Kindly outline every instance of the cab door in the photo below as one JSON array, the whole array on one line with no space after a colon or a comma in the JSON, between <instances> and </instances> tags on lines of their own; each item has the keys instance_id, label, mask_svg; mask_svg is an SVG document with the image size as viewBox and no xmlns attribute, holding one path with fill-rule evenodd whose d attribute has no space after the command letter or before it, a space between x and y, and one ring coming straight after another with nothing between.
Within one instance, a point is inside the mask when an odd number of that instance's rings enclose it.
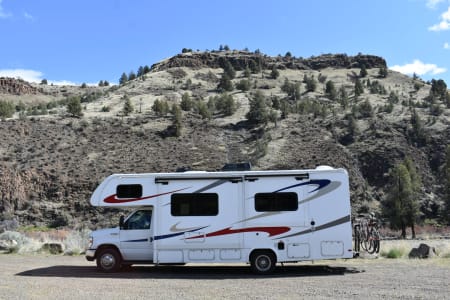
<instances>
[{"instance_id":1,"label":"cab door","mask_svg":"<svg viewBox=\"0 0 450 300\"><path fill-rule=\"evenodd\" d=\"M138 210L131 214L124 223L120 231L120 242L121 250L124 260L152 261L153 259L152 213L152 209L141 209L143 210Z\"/></svg>"}]
</instances>

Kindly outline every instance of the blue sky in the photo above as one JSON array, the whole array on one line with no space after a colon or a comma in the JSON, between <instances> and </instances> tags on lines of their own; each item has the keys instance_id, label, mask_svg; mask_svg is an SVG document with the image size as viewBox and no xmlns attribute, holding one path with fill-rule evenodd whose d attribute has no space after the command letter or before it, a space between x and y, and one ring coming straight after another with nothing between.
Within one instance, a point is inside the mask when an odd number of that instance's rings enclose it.
<instances>
[{"instance_id":1,"label":"blue sky","mask_svg":"<svg viewBox=\"0 0 450 300\"><path fill-rule=\"evenodd\" d=\"M343 53L354 55L360 53L377 55L385 58L390 68L410 75L414 72L423 79L444 79L450 87L450 0L272 0L229 0L225 1L203 0L178 1L124 0L0 0L0 76L20 77L26 80L39 82L44 78L56 84L69 83L97 83L103 79L115 84L123 72L136 71L139 66L151 65L181 52L183 48L210 50L218 49L220 45L227 45L232 49L259 50L263 53L274 56L288 52L297 57L308 57L328 53Z\"/></svg>"}]
</instances>

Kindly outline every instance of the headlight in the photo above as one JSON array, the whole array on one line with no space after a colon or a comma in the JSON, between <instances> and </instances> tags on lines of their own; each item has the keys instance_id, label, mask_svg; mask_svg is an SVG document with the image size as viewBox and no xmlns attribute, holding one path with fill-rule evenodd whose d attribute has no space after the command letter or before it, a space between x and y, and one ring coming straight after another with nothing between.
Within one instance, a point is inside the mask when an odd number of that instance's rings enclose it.
<instances>
[{"instance_id":1,"label":"headlight","mask_svg":"<svg viewBox=\"0 0 450 300\"><path fill-rule=\"evenodd\" d=\"M89 249L93 246L93 242L94 240L92 236L90 236L88 242L88 249Z\"/></svg>"}]
</instances>

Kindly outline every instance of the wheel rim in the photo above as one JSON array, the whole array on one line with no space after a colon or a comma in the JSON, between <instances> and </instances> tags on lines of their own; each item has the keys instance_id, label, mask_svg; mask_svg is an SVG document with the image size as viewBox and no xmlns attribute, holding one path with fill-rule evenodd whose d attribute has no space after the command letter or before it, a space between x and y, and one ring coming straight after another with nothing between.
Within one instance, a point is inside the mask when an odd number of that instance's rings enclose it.
<instances>
[{"instance_id":1,"label":"wheel rim","mask_svg":"<svg viewBox=\"0 0 450 300\"><path fill-rule=\"evenodd\" d=\"M270 258L266 255L261 255L257 257L256 262L256 266L259 271L266 271L270 269L271 267L271 262Z\"/></svg>"},{"instance_id":2,"label":"wheel rim","mask_svg":"<svg viewBox=\"0 0 450 300\"><path fill-rule=\"evenodd\" d=\"M101 264L103 268L107 269L111 269L116 264L115 259L113 255L109 253L105 253L101 258Z\"/></svg>"}]
</instances>

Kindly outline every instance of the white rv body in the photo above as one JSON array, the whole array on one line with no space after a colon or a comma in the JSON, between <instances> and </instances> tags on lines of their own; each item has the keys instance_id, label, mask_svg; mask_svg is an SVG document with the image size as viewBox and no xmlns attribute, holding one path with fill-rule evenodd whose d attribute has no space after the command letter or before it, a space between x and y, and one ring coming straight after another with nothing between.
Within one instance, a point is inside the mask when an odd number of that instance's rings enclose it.
<instances>
[{"instance_id":1,"label":"white rv body","mask_svg":"<svg viewBox=\"0 0 450 300\"><path fill-rule=\"evenodd\" d=\"M118 207L135 207L136 211L129 215L120 227L92 232L90 247L85 254L88 260L97 259L97 266L106 271L117 270L120 264L145 263L161 264L170 263L205 263L250 262L255 272L264 273L272 271L276 262L293 262L311 260L353 258L351 215L348 175L344 169L321 167L313 170L202 172L132 174L117 174L109 176L100 184L91 197L91 204L95 206ZM151 218L148 224L136 228L133 222L144 215ZM112 253L104 249L113 249ZM99 257L106 251L105 257Z\"/></svg>"}]
</instances>

